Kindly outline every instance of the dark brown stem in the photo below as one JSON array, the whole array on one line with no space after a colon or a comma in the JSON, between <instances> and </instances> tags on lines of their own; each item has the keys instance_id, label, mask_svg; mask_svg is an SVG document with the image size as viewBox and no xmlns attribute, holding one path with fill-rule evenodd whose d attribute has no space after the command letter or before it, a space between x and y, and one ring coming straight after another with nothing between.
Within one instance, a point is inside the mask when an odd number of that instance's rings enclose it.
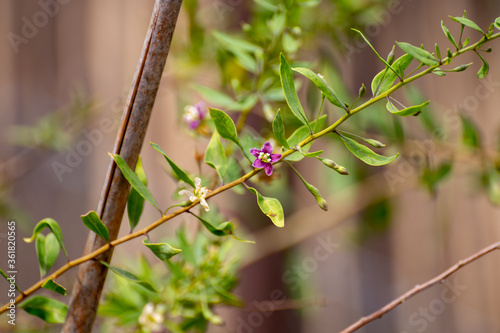
<instances>
[{"instance_id":1,"label":"dark brown stem","mask_svg":"<svg viewBox=\"0 0 500 333\"><path fill-rule=\"evenodd\" d=\"M132 86L130 90L113 152L123 157L130 167L134 169L142 146L145 134L158 89L180 9L183 0L157 0L154 9ZM83 263L79 268L77 281L74 286L70 301L67 317L62 332L91 332L96 313L107 272L107 268L102 265L97 261L111 262L113 246L93 260ZM109 230L110 240L117 238L127 199L130 185L120 172L115 163L111 161L99 203L97 211L103 221ZM84 253L89 254L106 245L105 241L91 232L88 237Z\"/></svg>"},{"instance_id":2,"label":"dark brown stem","mask_svg":"<svg viewBox=\"0 0 500 333\"><path fill-rule=\"evenodd\" d=\"M449 276L465 266L491 252L495 250L500 250L500 241L491 245L460 261L435 277L422 284L416 285L416 286L399 297L395 299L383 307L369 315L361 318L340 333L348 333L353 332L373 321L380 318L387 313L411 297L436 284L444 282Z\"/></svg>"}]
</instances>

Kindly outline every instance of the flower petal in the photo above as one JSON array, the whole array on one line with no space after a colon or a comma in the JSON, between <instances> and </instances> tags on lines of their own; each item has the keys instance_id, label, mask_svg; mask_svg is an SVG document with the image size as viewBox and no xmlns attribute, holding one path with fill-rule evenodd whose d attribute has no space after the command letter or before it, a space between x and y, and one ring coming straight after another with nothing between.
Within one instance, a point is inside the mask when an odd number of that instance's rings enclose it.
<instances>
[{"instance_id":1,"label":"flower petal","mask_svg":"<svg viewBox=\"0 0 500 333\"><path fill-rule=\"evenodd\" d=\"M270 163L265 163L264 169L267 176L271 176L271 175L273 171L273 165Z\"/></svg>"},{"instance_id":2,"label":"flower petal","mask_svg":"<svg viewBox=\"0 0 500 333\"><path fill-rule=\"evenodd\" d=\"M270 155L271 163L273 163L281 159L282 155L280 154L272 154Z\"/></svg>"},{"instance_id":3,"label":"flower petal","mask_svg":"<svg viewBox=\"0 0 500 333\"><path fill-rule=\"evenodd\" d=\"M199 177L195 177L194 180L194 182L197 190L200 186L201 188L201 179Z\"/></svg>"},{"instance_id":4,"label":"flower petal","mask_svg":"<svg viewBox=\"0 0 500 333\"><path fill-rule=\"evenodd\" d=\"M204 208L206 212L208 212L210 208L209 207L207 202L204 198L200 198L200 203Z\"/></svg>"},{"instance_id":5,"label":"flower petal","mask_svg":"<svg viewBox=\"0 0 500 333\"><path fill-rule=\"evenodd\" d=\"M262 151L258 149L254 148L251 148L250 151L251 154L256 157L259 157L259 155Z\"/></svg>"},{"instance_id":6,"label":"flower petal","mask_svg":"<svg viewBox=\"0 0 500 333\"><path fill-rule=\"evenodd\" d=\"M262 148L262 152L271 154L273 153L273 149L270 142L268 141L267 140Z\"/></svg>"},{"instance_id":7,"label":"flower petal","mask_svg":"<svg viewBox=\"0 0 500 333\"><path fill-rule=\"evenodd\" d=\"M257 158L253 163L252 166L256 168L264 168L267 163L266 163L261 160Z\"/></svg>"}]
</instances>

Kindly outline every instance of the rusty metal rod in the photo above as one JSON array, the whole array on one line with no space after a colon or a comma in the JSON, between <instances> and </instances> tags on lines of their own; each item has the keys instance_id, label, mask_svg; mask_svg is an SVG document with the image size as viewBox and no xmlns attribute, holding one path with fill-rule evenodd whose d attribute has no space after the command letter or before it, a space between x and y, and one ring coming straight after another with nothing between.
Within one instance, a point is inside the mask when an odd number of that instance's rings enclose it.
<instances>
[{"instance_id":1,"label":"rusty metal rod","mask_svg":"<svg viewBox=\"0 0 500 333\"><path fill-rule=\"evenodd\" d=\"M134 169L140 152L169 50L173 34L182 2L182 0L156 0L152 16L132 86L129 93L122 120L115 144L114 153L119 154L123 157L130 167ZM67 316L62 332L91 332L107 272L107 268L96 261L88 261L79 267L78 276L72 292ZM101 195L97 212L109 230L110 241L116 239L119 231L126 204L130 186L113 161L111 161ZM84 252L89 253L104 245L105 241L90 231ZM110 263L113 247L96 259Z\"/></svg>"}]
</instances>

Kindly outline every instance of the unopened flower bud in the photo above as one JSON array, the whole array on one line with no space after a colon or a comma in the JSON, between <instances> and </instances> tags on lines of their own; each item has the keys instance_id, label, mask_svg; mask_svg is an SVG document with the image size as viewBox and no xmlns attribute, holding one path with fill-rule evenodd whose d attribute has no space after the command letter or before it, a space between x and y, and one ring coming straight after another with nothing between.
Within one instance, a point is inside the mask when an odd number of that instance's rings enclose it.
<instances>
[{"instance_id":1,"label":"unopened flower bud","mask_svg":"<svg viewBox=\"0 0 500 333\"><path fill-rule=\"evenodd\" d=\"M365 139L366 142L372 146L376 148L384 148L385 146L386 145L381 142L377 140L371 139Z\"/></svg>"},{"instance_id":2,"label":"unopened flower bud","mask_svg":"<svg viewBox=\"0 0 500 333\"><path fill-rule=\"evenodd\" d=\"M326 201L321 195L318 189L312 185L307 183L305 183L305 184L307 188L316 199L320 208L327 212L328 209L327 203Z\"/></svg>"},{"instance_id":3,"label":"unopened flower bud","mask_svg":"<svg viewBox=\"0 0 500 333\"><path fill-rule=\"evenodd\" d=\"M366 91L366 88L364 84L363 83L359 90L359 95L358 93L359 98L361 98L365 95Z\"/></svg>"},{"instance_id":4,"label":"unopened flower bud","mask_svg":"<svg viewBox=\"0 0 500 333\"><path fill-rule=\"evenodd\" d=\"M389 54L388 53L387 62L391 66L395 58L395 46L393 46L393 47Z\"/></svg>"}]
</instances>

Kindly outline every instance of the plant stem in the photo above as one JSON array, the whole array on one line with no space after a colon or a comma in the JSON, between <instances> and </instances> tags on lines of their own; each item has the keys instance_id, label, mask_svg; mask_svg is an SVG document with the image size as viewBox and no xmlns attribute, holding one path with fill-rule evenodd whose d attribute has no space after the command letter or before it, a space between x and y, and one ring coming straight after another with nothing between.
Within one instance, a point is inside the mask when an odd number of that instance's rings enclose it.
<instances>
[{"instance_id":1,"label":"plant stem","mask_svg":"<svg viewBox=\"0 0 500 333\"><path fill-rule=\"evenodd\" d=\"M146 234L166 222L189 210L199 204L199 200L197 200L190 205L182 208L168 215L164 215L159 219L150 225L138 231L129 234L104 245L90 253L79 258L68 262L53 273L31 286L16 298L16 304L31 295L40 288L48 279L55 279L70 269L95 258L116 246ZM494 244L463 260L438 276L422 285L418 286L414 288L375 313L367 317L362 318L356 323L347 328L344 332L352 332L351 327L359 328L381 316L400 304L406 299L423 290L437 283L455 272L462 267L492 251L500 248L500 242ZM432 72L438 65L429 67L429 68L398 83L384 93L372 98L361 105L340 117L337 121L325 129L317 133L314 133L299 143L301 147L333 131L353 115L381 100L388 96L405 85L418 79ZM205 198L208 199L244 182L262 171L264 169L254 169L233 182L224 185L210 192ZM443 59L443 63L454 58L459 55L476 49L487 42L500 37L500 32L491 36L487 39L483 37L480 41L465 48L463 48L452 54L450 58ZM276 163L283 162L286 157L297 151L292 149L282 153L282 159ZM0 314L7 310L8 303L0 308Z\"/></svg>"}]
</instances>

